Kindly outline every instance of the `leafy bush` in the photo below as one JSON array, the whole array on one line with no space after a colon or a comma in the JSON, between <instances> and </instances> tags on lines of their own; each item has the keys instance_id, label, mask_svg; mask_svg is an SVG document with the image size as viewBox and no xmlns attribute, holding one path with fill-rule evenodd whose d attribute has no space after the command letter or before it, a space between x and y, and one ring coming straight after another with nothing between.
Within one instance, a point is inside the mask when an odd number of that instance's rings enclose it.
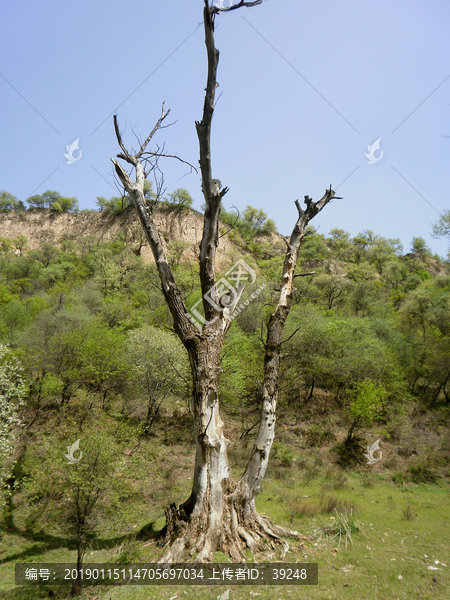
<instances>
[{"instance_id":1,"label":"leafy bush","mask_svg":"<svg viewBox=\"0 0 450 600\"><path fill-rule=\"evenodd\" d=\"M416 461L413 465L409 466L407 470L407 474L410 480L415 483L435 483L439 477L437 472L435 468L427 461Z\"/></svg>"},{"instance_id":2,"label":"leafy bush","mask_svg":"<svg viewBox=\"0 0 450 600\"><path fill-rule=\"evenodd\" d=\"M23 202L13 195L5 190L0 190L0 212L7 212L10 210L25 210L25 206Z\"/></svg>"},{"instance_id":3,"label":"leafy bush","mask_svg":"<svg viewBox=\"0 0 450 600\"><path fill-rule=\"evenodd\" d=\"M314 234L306 236L304 241L302 245L301 254L301 259L325 259L330 257L330 252L321 235L313 233Z\"/></svg>"},{"instance_id":4,"label":"leafy bush","mask_svg":"<svg viewBox=\"0 0 450 600\"><path fill-rule=\"evenodd\" d=\"M14 464L10 459L15 447L16 431L23 424L19 415L19 408L22 403L23 399L27 395L28 388L23 378L21 365L10 349L4 345L0 344L0 459L0 496L1 505L5 506L8 498L12 490L10 486L6 486L7 480L11 475Z\"/></svg>"},{"instance_id":5,"label":"leafy bush","mask_svg":"<svg viewBox=\"0 0 450 600\"><path fill-rule=\"evenodd\" d=\"M291 467L293 464L295 459L295 455L291 448L283 443L278 442L273 445L273 456L279 461L282 466L287 467Z\"/></svg>"},{"instance_id":6,"label":"leafy bush","mask_svg":"<svg viewBox=\"0 0 450 600\"><path fill-rule=\"evenodd\" d=\"M102 196L98 196L96 199L96 204L100 212L103 212L113 214L120 214L128 206L132 204L131 198L127 196L119 197L111 197L109 200Z\"/></svg>"},{"instance_id":7,"label":"leafy bush","mask_svg":"<svg viewBox=\"0 0 450 600\"><path fill-rule=\"evenodd\" d=\"M350 442L346 440L343 442L336 445L334 449L338 457L338 465L345 468L358 464L362 464L364 461L364 451L366 450L362 440L358 435L353 435Z\"/></svg>"},{"instance_id":8,"label":"leafy bush","mask_svg":"<svg viewBox=\"0 0 450 600\"><path fill-rule=\"evenodd\" d=\"M53 210L56 212L78 211L78 200L74 197L64 197L58 192L48 190L41 195L37 194L32 196L27 199L27 202L31 208L48 208Z\"/></svg>"},{"instance_id":9,"label":"leafy bush","mask_svg":"<svg viewBox=\"0 0 450 600\"><path fill-rule=\"evenodd\" d=\"M274 221L267 218L267 214L263 211L247 205L241 217L238 213L231 213L222 208L220 215L220 219L228 225L232 229L228 234L232 240L237 236L231 236L233 229L237 232L246 243L251 242L257 234L265 234L276 233L276 227Z\"/></svg>"},{"instance_id":10,"label":"leafy bush","mask_svg":"<svg viewBox=\"0 0 450 600\"><path fill-rule=\"evenodd\" d=\"M409 483L436 483L439 478L438 472L434 465L428 460L421 460L419 459L411 465L404 471L396 473L392 478L393 482L398 484Z\"/></svg>"},{"instance_id":11,"label":"leafy bush","mask_svg":"<svg viewBox=\"0 0 450 600\"><path fill-rule=\"evenodd\" d=\"M312 426L307 434L307 442L310 447L319 447L323 445L328 442L334 441L336 438L331 429L331 424L328 422L324 424L316 424Z\"/></svg>"},{"instance_id":12,"label":"leafy bush","mask_svg":"<svg viewBox=\"0 0 450 600\"><path fill-rule=\"evenodd\" d=\"M190 195L188 191L183 188L178 188L171 193L165 200L168 204L180 210L186 210L190 208L193 203L193 199Z\"/></svg>"},{"instance_id":13,"label":"leafy bush","mask_svg":"<svg viewBox=\"0 0 450 600\"><path fill-rule=\"evenodd\" d=\"M348 415L351 420L351 425L347 437L347 442L351 441L354 429L358 425L362 423L370 423L378 417L379 417L384 407L384 399L386 396L386 391L383 386L376 383L369 379L365 379L354 384L351 402L348 408Z\"/></svg>"}]
</instances>

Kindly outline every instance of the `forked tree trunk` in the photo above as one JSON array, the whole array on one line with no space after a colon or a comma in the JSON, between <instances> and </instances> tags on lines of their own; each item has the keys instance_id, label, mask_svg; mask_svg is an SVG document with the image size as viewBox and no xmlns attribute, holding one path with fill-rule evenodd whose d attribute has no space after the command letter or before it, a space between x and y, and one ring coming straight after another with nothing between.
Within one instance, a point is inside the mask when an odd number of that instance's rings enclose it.
<instances>
[{"instance_id":1,"label":"forked tree trunk","mask_svg":"<svg viewBox=\"0 0 450 600\"><path fill-rule=\"evenodd\" d=\"M276 398L266 392L262 407L263 416L255 445L243 477L237 483L233 480L227 456L228 441L224 434L223 423L220 417L217 391L221 370L218 366L219 355L223 340L215 339L212 344L207 342L196 352L191 354L191 364L194 364L193 409L196 445L196 457L192 492L189 498L178 509L174 504L166 509L166 525L163 543L169 547L160 562L178 562L188 553L200 562L211 559L215 551L219 550L237 561L245 560L244 550L247 546L254 552L262 540L268 538L281 545L283 555L288 546L280 536L296 536L300 534L276 526L256 512L255 500L263 481L274 436Z\"/></svg>"},{"instance_id":2,"label":"forked tree trunk","mask_svg":"<svg viewBox=\"0 0 450 600\"><path fill-rule=\"evenodd\" d=\"M238 283L232 301L221 292L216 282L215 254L219 241L219 219L222 198L229 190L212 177L210 140L219 53L214 44L214 24L217 13L260 4L262 0L247 2L242 0L228 10L214 7L204 0L205 41L208 59L208 74L202 121L196 123L200 152L200 165L205 206L203 234L199 252L200 280L203 295L204 327L196 326L191 318L172 274L159 233L153 221L152 206L147 204L144 194L144 181L149 171L156 168L160 153L147 151L146 147L168 114L163 107L161 117L136 154L130 154L124 146L116 116L114 122L117 139L122 152L116 156L135 168L135 183L117 160L113 160L116 172L126 191L132 199L154 256L164 296L172 315L175 329L189 356L193 382L192 405L196 445L196 454L192 492L189 498L177 508L173 503L166 510L166 524L162 543L168 547L161 561L175 562L195 556L197 562L212 560L215 551L221 551L237 561L245 561L244 551L247 546L253 553L264 540L281 547L283 557L288 545L281 537L300 536L295 532L276 526L256 511L255 502L266 473L270 452L274 439L282 338L285 323L293 301L295 271L299 252L308 222L336 195L330 188L317 203L305 196L306 209L302 210L297 200L298 218L290 238L286 239L287 249L283 269L279 301L268 323L265 347L264 379L259 393L261 405L259 429L244 475L237 483L232 478L227 456L228 445L219 411L218 389L221 372L219 359L225 335L232 322L232 314L243 292L243 285Z\"/></svg>"}]
</instances>

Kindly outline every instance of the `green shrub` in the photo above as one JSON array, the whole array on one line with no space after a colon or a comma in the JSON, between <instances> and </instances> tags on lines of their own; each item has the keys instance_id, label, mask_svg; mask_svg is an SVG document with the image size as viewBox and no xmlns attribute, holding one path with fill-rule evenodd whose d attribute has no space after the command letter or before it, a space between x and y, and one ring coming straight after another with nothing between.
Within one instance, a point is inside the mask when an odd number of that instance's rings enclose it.
<instances>
[{"instance_id":1,"label":"green shrub","mask_svg":"<svg viewBox=\"0 0 450 600\"><path fill-rule=\"evenodd\" d=\"M295 455L293 451L286 445L282 443L275 443L273 446L273 456L279 461L281 465L287 467L291 467L295 459Z\"/></svg>"},{"instance_id":2,"label":"green shrub","mask_svg":"<svg viewBox=\"0 0 450 600\"><path fill-rule=\"evenodd\" d=\"M439 476L434 464L432 465L429 461L418 460L408 467L405 471L396 473L392 478L395 484L414 483L437 483Z\"/></svg>"},{"instance_id":3,"label":"green shrub","mask_svg":"<svg viewBox=\"0 0 450 600\"><path fill-rule=\"evenodd\" d=\"M424 462L419 461L407 468L407 473L411 481L415 483L435 483L438 478L438 473L428 462Z\"/></svg>"},{"instance_id":4,"label":"green shrub","mask_svg":"<svg viewBox=\"0 0 450 600\"><path fill-rule=\"evenodd\" d=\"M336 437L331 430L331 427L329 421L325 424L319 424L313 425L307 434L307 442L310 447L320 447L329 442L334 441Z\"/></svg>"},{"instance_id":5,"label":"green shrub","mask_svg":"<svg viewBox=\"0 0 450 600\"><path fill-rule=\"evenodd\" d=\"M338 465L343 468L346 468L358 464L362 464L364 461L364 453L366 449L363 445L362 439L358 436L353 435L350 441L346 440L343 442L336 445L334 449L338 457Z\"/></svg>"}]
</instances>

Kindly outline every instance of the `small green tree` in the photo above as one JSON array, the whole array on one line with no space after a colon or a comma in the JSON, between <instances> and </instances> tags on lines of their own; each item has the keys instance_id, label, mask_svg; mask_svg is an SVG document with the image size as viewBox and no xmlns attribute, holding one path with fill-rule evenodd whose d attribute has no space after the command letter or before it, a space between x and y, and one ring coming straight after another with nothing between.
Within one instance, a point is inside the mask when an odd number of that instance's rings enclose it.
<instances>
[{"instance_id":1,"label":"small green tree","mask_svg":"<svg viewBox=\"0 0 450 600\"><path fill-rule=\"evenodd\" d=\"M98 196L96 199L96 204L100 212L115 214L120 214L124 210L126 206L130 205L131 201L128 196L118 197L111 197L109 200L102 196Z\"/></svg>"},{"instance_id":2,"label":"small green tree","mask_svg":"<svg viewBox=\"0 0 450 600\"><path fill-rule=\"evenodd\" d=\"M28 241L26 236L22 234L20 234L12 240L12 242L17 250L19 251L19 255L22 256L27 246Z\"/></svg>"},{"instance_id":3,"label":"small green tree","mask_svg":"<svg viewBox=\"0 0 450 600\"><path fill-rule=\"evenodd\" d=\"M329 258L330 252L323 238L323 236L317 233L315 228L310 225L307 229L307 234L302 245L302 259L315 259L313 260Z\"/></svg>"},{"instance_id":4,"label":"small green tree","mask_svg":"<svg viewBox=\"0 0 450 600\"><path fill-rule=\"evenodd\" d=\"M356 427L364 423L368 424L375 420L381 413L384 407L384 399L386 396L386 391L384 387L369 379L365 379L354 383L350 403L348 409L348 415L351 424L346 439L346 444L350 445L352 441L354 431Z\"/></svg>"},{"instance_id":5,"label":"small green tree","mask_svg":"<svg viewBox=\"0 0 450 600\"><path fill-rule=\"evenodd\" d=\"M114 464L117 460L113 442L104 435L95 434L83 438L83 456L75 465L67 464L62 465L65 482L67 486L67 491L65 495L69 528L76 535L77 555L77 571L80 573L88 542L94 535L97 513L96 509L100 499L111 489L114 470ZM76 596L82 593L82 579L80 575L72 585L71 595Z\"/></svg>"},{"instance_id":6,"label":"small green tree","mask_svg":"<svg viewBox=\"0 0 450 600\"><path fill-rule=\"evenodd\" d=\"M257 209L247 204L245 211L243 213L243 220L246 221L255 232L268 233L272 233L276 232L276 228L275 224L273 220L267 218L267 214L261 209Z\"/></svg>"},{"instance_id":7,"label":"small green tree","mask_svg":"<svg viewBox=\"0 0 450 600\"><path fill-rule=\"evenodd\" d=\"M333 309L333 304L338 301L347 290L352 287L352 282L340 275L336 274L323 274L314 279L314 283L326 298L326 305L329 310Z\"/></svg>"},{"instance_id":8,"label":"small green tree","mask_svg":"<svg viewBox=\"0 0 450 600\"><path fill-rule=\"evenodd\" d=\"M374 264L379 274L382 275L387 264L395 258L396 254L401 246L400 240L390 240L379 237L370 247L368 253L368 258L370 262Z\"/></svg>"},{"instance_id":9,"label":"small green tree","mask_svg":"<svg viewBox=\"0 0 450 600\"><path fill-rule=\"evenodd\" d=\"M145 326L129 333L127 355L127 363L130 367L131 375L130 381L134 394L141 398L145 398L146 404L145 416L142 426L143 434L148 434L163 402L168 394L184 396L190 396L191 377L188 360L179 341L174 335L151 326Z\"/></svg>"},{"instance_id":10,"label":"small green tree","mask_svg":"<svg viewBox=\"0 0 450 600\"><path fill-rule=\"evenodd\" d=\"M25 210L25 204L15 196L9 192L5 190L0 190L0 211L5 212L9 210Z\"/></svg>"},{"instance_id":11,"label":"small green tree","mask_svg":"<svg viewBox=\"0 0 450 600\"><path fill-rule=\"evenodd\" d=\"M424 257L431 254L431 251L426 242L424 238L420 237L413 237L411 245L411 252L415 254L418 254Z\"/></svg>"},{"instance_id":12,"label":"small green tree","mask_svg":"<svg viewBox=\"0 0 450 600\"><path fill-rule=\"evenodd\" d=\"M171 193L166 199L168 203L180 209L185 210L191 207L193 203L193 199L190 195L188 191L183 188L178 188Z\"/></svg>"},{"instance_id":13,"label":"small green tree","mask_svg":"<svg viewBox=\"0 0 450 600\"><path fill-rule=\"evenodd\" d=\"M27 199L28 204L32 207L41 208L52 208L53 203L58 201L62 197L59 193L55 191L48 190L41 195L37 194Z\"/></svg>"},{"instance_id":14,"label":"small green tree","mask_svg":"<svg viewBox=\"0 0 450 600\"><path fill-rule=\"evenodd\" d=\"M120 492L118 480L115 476L123 449L110 434L93 432L93 427L82 432L66 431L66 439L50 440L42 437L41 444L33 447L25 460L24 467L27 473L22 486L23 493L29 507L28 519L32 522L37 518L45 525L44 513L52 515L50 526L58 525L75 539L77 568L79 574L89 542L94 538L100 516L120 511L117 496ZM72 583L71 596L79 596L82 591L82 574ZM101 429L97 418L96 430Z\"/></svg>"},{"instance_id":15,"label":"small green tree","mask_svg":"<svg viewBox=\"0 0 450 600\"><path fill-rule=\"evenodd\" d=\"M56 212L74 212L78 211L79 206L78 201L76 197L63 197L61 196L58 200L52 203L51 208L53 210Z\"/></svg>"},{"instance_id":16,"label":"small green tree","mask_svg":"<svg viewBox=\"0 0 450 600\"><path fill-rule=\"evenodd\" d=\"M239 413L243 424L246 416L245 405L249 406L252 411L255 407L255 401L257 381L261 379L261 349L257 336L246 336L239 327L233 327L224 346L221 365L223 372L219 390L222 399ZM253 373L250 378L248 373Z\"/></svg>"},{"instance_id":17,"label":"small green tree","mask_svg":"<svg viewBox=\"0 0 450 600\"><path fill-rule=\"evenodd\" d=\"M432 229L432 234L434 238L442 237L446 237L450 239L450 209L442 213L437 223L433 224Z\"/></svg>"},{"instance_id":18,"label":"small green tree","mask_svg":"<svg viewBox=\"0 0 450 600\"><path fill-rule=\"evenodd\" d=\"M408 295L408 297L400 311L401 318L406 330L413 331L415 326L419 326L422 333L423 339L425 339L432 316L432 291L429 285L423 283Z\"/></svg>"},{"instance_id":19,"label":"small green tree","mask_svg":"<svg viewBox=\"0 0 450 600\"><path fill-rule=\"evenodd\" d=\"M98 395L103 409L107 403L107 395L113 390L117 392L123 388L129 368L123 360L123 335L116 329L111 329L97 320L72 333L72 343L76 349L77 361L77 366L72 373L73 378L81 384L88 393L94 393Z\"/></svg>"},{"instance_id":20,"label":"small green tree","mask_svg":"<svg viewBox=\"0 0 450 600\"><path fill-rule=\"evenodd\" d=\"M58 262L58 259L61 254L60 250L51 244L47 242L42 242L39 248L28 253L28 255L42 263L45 268L49 267L50 263L54 263Z\"/></svg>"},{"instance_id":21,"label":"small green tree","mask_svg":"<svg viewBox=\"0 0 450 600\"><path fill-rule=\"evenodd\" d=\"M250 224L252 228L256 231L260 230L267 218L267 214L261 209L257 209L248 205L243 213L243 218Z\"/></svg>"},{"instance_id":22,"label":"small green tree","mask_svg":"<svg viewBox=\"0 0 450 600\"><path fill-rule=\"evenodd\" d=\"M178 266L182 257L183 253L189 248L189 243L183 240L178 240L176 239L171 241L170 248L170 254L169 252L170 260L170 266L173 267Z\"/></svg>"},{"instance_id":23,"label":"small green tree","mask_svg":"<svg viewBox=\"0 0 450 600\"><path fill-rule=\"evenodd\" d=\"M42 393L47 381L51 381L51 390L60 396L60 407L64 406L69 402L80 383L80 345L84 339L83 332L88 331L94 320L85 307L75 307L74 309L62 308L56 312L51 309L45 310L35 317L29 327L22 333L19 344L27 354L27 368L30 377L33 381L34 394L37 401L37 411L45 397Z\"/></svg>"},{"instance_id":24,"label":"small green tree","mask_svg":"<svg viewBox=\"0 0 450 600\"><path fill-rule=\"evenodd\" d=\"M102 212L114 214L119 214L124 211L126 207L132 205L132 199L127 195L119 197L114 196L109 199L102 196L96 196L96 202L99 212ZM149 201L156 200L156 195L153 191L152 181L145 180L144 187L144 197Z\"/></svg>"},{"instance_id":25,"label":"small green tree","mask_svg":"<svg viewBox=\"0 0 450 600\"><path fill-rule=\"evenodd\" d=\"M344 258L350 249L351 248L350 237L349 233L341 229L334 228L329 231L330 238L327 239L327 242L332 249L335 253L337 258Z\"/></svg>"},{"instance_id":26,"label":"small green tree","mask_svg":"<svg viewBox=\"0 0 450 600\"><path fill-rule=\"evenodd\" d=\"M41 195L34 195L28 198L27 202L31 207L40 208L48 208L53 210L56 212L61 212L78 211L78 200L74 197L63 197L59 192L48 190Z\"/></svg>"},{"instance_id":27,"label":"small green tree","mask_svg":"<svg viewBox=\"0 0 450 600\"><path fill-rule=\"evenodd\" d=\"M12 240L10 238L4 237L0 237L0 253L2 253L6 258L11 251L13 246Z\"/></svg>"},{"instance_id":28,"label":"small green tree","mask_svg":"<svg viewBox=\"0 0 450 600\"><path fill-rule=\"evenodd\" d=\"M23 378L23 370L18 360L9 348L0 343L0 483L1 503L3 507L7 507L12 491L11 487L7 485L7 481L11 474L13 463L10 458L15 448L16 438L16 432L22 424L19 414L19 408L28 391L28 387Z\"/></svg>"},{"instance_id":29,"label":"small green tree","mask_svg":"<svg viewBox=\"0 0 450 600\"><path fill-rule=\"evenodd\" d=\"M47 190L42 195L43 198L45 202L46 207L51 209L53 205L56 201L57 203L61 197L60 193L55 191Z\"/></svg>"},{"instance_id":30,"label":"small green tree","mask_svg":"<svg viewBox=\"0 0 450 600\"><path fill-rule=\"evenodd\" d=\"M44 198L40 195L39 194L35 194L27 199L26 201L29 205L29 208L36 208L41 209L45 208L46 204L46 202Z\"/></svg>"}]
</instances>

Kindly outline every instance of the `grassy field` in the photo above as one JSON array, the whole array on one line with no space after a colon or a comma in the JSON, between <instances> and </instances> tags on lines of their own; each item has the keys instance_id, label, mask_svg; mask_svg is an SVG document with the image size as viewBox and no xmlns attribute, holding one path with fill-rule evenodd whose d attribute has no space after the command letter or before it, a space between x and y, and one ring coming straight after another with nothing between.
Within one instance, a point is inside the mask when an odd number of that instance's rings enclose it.
<instances>
[{"instance_id":1,"label":"grassy field","mask_svg":"<svg viewBox=\"0 0 450 600\"><path fill-rule=\"evenodd\" d=\"M330 424L320 427L321 414L306 414L300 428L294 409L281 414L267 474L257 501L257 509L275 522L300 532L303 539L289 540L290 549L285 558L286 563L318 563L319 585L311 586L210 585L206 586L109 586L85 588L80 600L203 600L230 596L230 600L258 599L381 600L450 600L450 505L449 436L444 417L411 409L403 423L388 430L381 424L362 433L364 441L357 451L360 460L346 468L339 465L337 448L345 435L345 423L336 411L330 415ZM169 502L182 503L191 492L194 448L190 415L175 404L164 410L151 435L136 441L135 429L119 420L116 437L127 441L116 464L120 491L105 497L96 526L96 534L86 553L84 563L117 563L117 568L129 564L156 562L163 552L154 534L164 526L164 510ZM0 600L36 600L50 597L61 600L69 597L70 587L55 586L35 587L14 585L15 563L75 563L76 547L62 522L56 522L55 506L42 501L34 506L25 492L20 489L14 497L14 508L9 529L0 532ZM241 439L241 434L248 426L238 414L229 413L228 420L230 440L229 457L235 479L243 472L252 443L251 436ZM266 545L257 555L247 554L247 562L280 562L280 549ZM382 437L382 460L369 466L363 457L366 445ZM58 440L58 423L47 418L45 424L49 439ZM229 562L225 556L216 553L215 563ZM65 430L61 429L61 452L66 446ZM106 428L105 416L98 419L98 428ZM61 419L60 429L68 419Z\"/></svg>"},{"instance_id":2,"label":"grassy field","mask_svg":"<svg viewBox=\"0 0 450 600\"><path fill-rule=\"evenodd\" d=\"M300 478L294 469L278 469L268 477L258 501L258 509L278 523L291 526L310 538L304 541L293 541L285 562L317 562L319 566L319 582L317 586L134 586L86 588L81 600L206 599L215 599L228 590L230 600L253 598L313 598L319 600L384 600L449 599L450 595L450 487L447 481L436 484L394 484L389 477L368 472L347 474L337 469ZM1 600L34 600L40 598L67 598L70 588L46 586L41 589L14 585L14 563L19 562L74 562L74 552L62 537L9 530L1 539L0 596ZM88 550L85 562L107 563L145 562L156 559L161 551L153 540L140 541L131 533L122 539L102 537L99 549ZM279 550L266 549L259 555L248 559L257 562L279 562ZM161 526L163 522L160 512L154 526ZM224 557L217 555L216 562L227 562Z\"/></svg>"}]
</instances>

